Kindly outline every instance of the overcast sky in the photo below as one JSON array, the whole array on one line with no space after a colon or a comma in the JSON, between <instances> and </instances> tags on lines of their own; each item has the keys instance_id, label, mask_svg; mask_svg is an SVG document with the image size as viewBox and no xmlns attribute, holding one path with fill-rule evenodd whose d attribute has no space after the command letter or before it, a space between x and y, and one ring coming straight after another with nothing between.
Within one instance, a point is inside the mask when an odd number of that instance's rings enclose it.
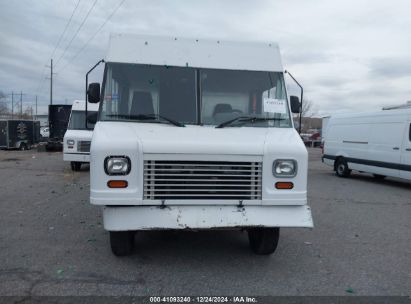
<instances>
[{"instance_id":1,"label":"overcast sky","mask_svg":"<svg viewBox=\"0 0 411 304\"><path fill-rule=\"evenodd\" d=\"M84 99L85 74L98 60L104 57L108 42L109 33L134 33L236 40L278 41L282 53L284 67L294 75L304 87L306 98L312 101L318 114L325 115L343 111L361 111L380 108L387 105L400 104L411 99L411 0L333 0L270 0L266 1L232 0L209 1L177 0L170 1L108 0L81 0L64 35L62 34L79 0L54 0L18 1L0 0L0 90L7 93L24 91L23 101L28 104L34 101L34 95L39 95L39 112L45 112L49 99L49 80L44 79L51 71L46 67L52 54L55 65L54 98L55 103L70 103L75 99ZM84 46L121 2L122 5L89 44ZM98 70L90 78L101 82L102 71ZM52 53L61 37L61 41L54 53Z\"/></svg>"}]
</instances>

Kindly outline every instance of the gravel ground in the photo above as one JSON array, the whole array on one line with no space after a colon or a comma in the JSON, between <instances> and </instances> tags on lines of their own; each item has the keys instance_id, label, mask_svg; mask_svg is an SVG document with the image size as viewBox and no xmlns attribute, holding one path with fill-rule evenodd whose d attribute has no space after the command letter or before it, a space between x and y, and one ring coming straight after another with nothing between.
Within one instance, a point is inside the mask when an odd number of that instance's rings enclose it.
<instances>
[{"instance_id":1,"label":"gravel ground","mask_svg":"<svg viewBox=\"0 0 411 304\"><path fill-rule=\"evenodd\" d=\"M0 151L0 295L186 295L411 295L411 183L392 179L377 181L369 175L356 173L349 179L342 179L335 176L330 168L321 163L319 149L310 150L309 203L312 207L315 229L282 229L279 246L273 256L257 256L250 252L246 233L235 231L173 232L146 232L137 234L135 255L118 259L110 251L107 232L102 229L101 209L88 203L89 187L88 167L79 172L71 172L69 164L62 161L62 154L31 151Z\"/></svg>"}]
</instances>

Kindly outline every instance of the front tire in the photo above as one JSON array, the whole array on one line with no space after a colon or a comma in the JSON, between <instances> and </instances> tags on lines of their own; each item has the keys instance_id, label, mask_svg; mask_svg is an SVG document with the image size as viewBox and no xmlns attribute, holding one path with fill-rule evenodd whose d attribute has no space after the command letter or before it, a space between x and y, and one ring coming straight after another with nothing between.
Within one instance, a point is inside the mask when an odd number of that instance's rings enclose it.
<instances>
[{"instance_id":1,"label":"front tire","mask_svg":"<svg viewBox=\"0 0 411 304\"><path fill-rule=\"evenodd\" d=\"M22 152L23 151L27 150L27 145L25 143L21 143L19 148Z\"/></svg>"},{"instance_id":2,"label":"front tire","mask_svg":"<svg viewBox=\"0 0 411 304\"><path fill-rule=\"evenodd\" d=\"M335 169L337 176L347 178L345 177L349 177L351 173L351 170L349 169L347 161L343 158L342 157L336 160Z\"/></svg>"},{"instance_id":3,"label":"front tire","mask_svg":"<svg viewBox=\"0 0 411 304\"><path fill-rule=\"evenodd\" d=\"M260 227L262 228L252 228L248 229L249 245L253 252L260 255L268 255L274 253L278 245L280 228L266 228Z\"/></svg>"},{"instance_id":4,"label":"front tire","mask_svg":"<svg viewBox=\"0 0 411 304\"><path fill-rule=\"evenodd\" d=\"M79 162L71 162L71 167L72 171L80 171L81 167L81 163Z\"/></svg>"},{"instance_id":5,"label":"front tire","mask_svg":"<svg viewBox=\"0 0 411 304\"><path fill-rule=\"evenodd\" d=\"M134 246L134 232L132 231L110 231L110 241L111 249L114 255L119 256L126 256L132 254Z\"/></svg>"}]
</instances>

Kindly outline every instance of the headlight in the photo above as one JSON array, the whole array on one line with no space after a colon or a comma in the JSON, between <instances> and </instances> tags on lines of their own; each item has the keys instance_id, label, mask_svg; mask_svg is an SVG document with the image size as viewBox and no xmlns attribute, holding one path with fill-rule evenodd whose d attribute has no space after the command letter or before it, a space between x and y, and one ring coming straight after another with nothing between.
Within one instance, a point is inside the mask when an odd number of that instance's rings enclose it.
<instances>
[{"instance_id":1,"label":"headlight","mask_svg":"<svg viewBox=\"0 0 411 304\"><path fill-rule=\"evenodd\" d=\"M110 156L105 159L105 162L104 167L106 174L111 175L128 175L131 169L131 164L130 159L126 156Z\"/></svg>"},{"instance_id":2,"label":"headlight","mask_svg":"<svg viewBox=\"0 0 411 304\"><path fill-rule=\"evenodd\" d=\"M273 175L280 178L285 177L295 177L297 173L297 162L294 160L278 159L280 160L276 160L273 164Z\"/></svg>"},{"instance_id":3,"label":"headlight","mask_svg":"<svg viewBox=\"0 0 411 304\"><path fill-rule=\"evenodd\" d=\"M66 141L68 145L74 145L75 143L75 141L70 139Z\"/></svg>"}]
</instances>

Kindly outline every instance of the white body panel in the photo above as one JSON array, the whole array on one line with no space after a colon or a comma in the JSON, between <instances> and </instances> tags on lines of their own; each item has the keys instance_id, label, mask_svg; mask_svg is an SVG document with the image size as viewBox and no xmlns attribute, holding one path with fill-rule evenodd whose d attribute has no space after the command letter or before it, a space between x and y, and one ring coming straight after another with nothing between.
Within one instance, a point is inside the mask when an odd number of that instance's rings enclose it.
<instances>
[{"instance_id":1,"label":"white body panel","mask_svg":"<svg viewBox=\"0 0 411 304\"><path fill-rule=\"evenodd\" d=\"M410 151L406 150L411 148L410 127L411 109L402 109L400 110L389 110L367 113L363 113L348 115L342 115L331 117L327 129L324 148L324 163L333 166L335 160L339 157L344 157L347 161L350 169L375 174L394 177L410 178L411 166Z\"/></svg>"},{"instance_id":2,"label":"white body panel","mask_svg":"<svg viewBox=\"0 0 411 304\"><path fill-rule=\"evenodd\" d=\"M401 162L402 166L411 166L411 114L408 119L403 138L403 144L401 148ZM400 170L400 178L411 180L411 168L408 169L410 170Z\"/></svg>"},{"instance_id":3,"label":"white body panel","mask_svg":"<svg viewBox=\"0 0 411 304\"><path fill-rule=\"evenodd\" d=\"M217 129L213 126L193 125L179 127L169 124L130 122L123 121L99 121L95 126L91 147L90 182L90 199L92 204L104 206L104 228L111 231L157 229L192 229L248 227L252 226L281 227L312 227L311 211L307 205L307 175L308 153L300 137L294 128L229 127ZM123 35L113 35L110 40L110 47L105 61L110 62L220 69L283 72L280 54L276 43L244 43L204 40ZM258 198L249 200L200 198L153 199L147 196L146 172L150 166L146 164L159 161L176 163L193 162L204 164L214 162L226 163L243 162L258 164L261 183ZM105 161L108 156L127 156L131 163L131 170L127 175L111 176L106 173L104 166ZM278 159L292 159L298 163L298 174L292 178L277 178L273 176L273 162ZM109 188L107 183L111 180L125 180L129 183L126 188L117 189ZM294 188L289 190L276 190L275 182L294 182ZM207 191L217 191L217 187Z\"/></svg>"},{"instance_id":4,"label":"white body panel","mask_svg":"<svg viewBox=\"0 0 411 304\"><path fill-rule=\"evenodd\" d=\"M85 111L85 101L83 100L74 100L72 106L72 111ZM87 108L88 111L98 111L99 108L99 104L88 103Z\"/></svg>"},{"instance_id":5,"label":"white body panel","mask_svg":"<svg viewBox=\"0 0 411 304\"><path fill-rule=\"evenodd\" d=\"M81 142L91 142L93 131L91 130L85 130L67 129L67 130L64 136L63 145L63 160L73 162L80 162L84 163L90 162L90 152L85 152L80 149L79 144ZM72 107L72 111L85 111L85 101L79 100L74 100ZM98 111L98 104L92 104L88 103L88 111ZM66 140L73 140L75 145L68 145Z\"/></svg>"},{"instance_id":6,"label":"white body panel","mask_svg":"<svg viewBox=\"0 0 411 304\"><path fill-rule=\"evenodd\" d=\"M321 136L322 137L321 139L323 143L326 136L328 127L329 119L330 121L330 116L326 117L323 117L322 120L322 132Z\"/></svg>"},{"instance_id":7,"label":"white body panel","mask_svg":"<svg viewBox=\"0 0 411 304\"><path fill-rule=\"evenodd\" d=\"M151 64L154 65L184 66L207 68L242 70L267 71L273 71L282 72L283 70L279 48L277 44L273 42L261 43L263 42L236 42L201 39L175 38L119 34L110 36L109 48L105 62Z\"/></svg>"}]
</instances>

